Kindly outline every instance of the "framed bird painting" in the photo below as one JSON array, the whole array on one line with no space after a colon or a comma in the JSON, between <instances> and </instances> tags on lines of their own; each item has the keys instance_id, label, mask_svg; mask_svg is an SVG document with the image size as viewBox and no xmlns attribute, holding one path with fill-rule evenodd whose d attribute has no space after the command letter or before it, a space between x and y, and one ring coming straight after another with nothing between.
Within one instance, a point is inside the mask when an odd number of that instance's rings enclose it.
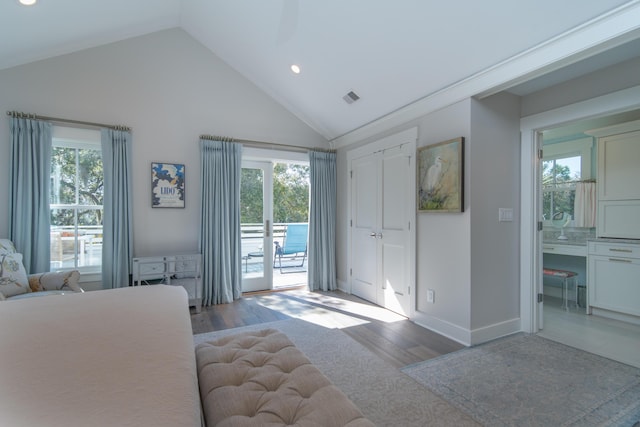
<instances>
[{"instance_id":1,"label":"framed bird painting","mask_svg":"<svg viewBox=\"0 0 640 427\"><path fill-rule=\"evenodd\" d=\"M417 206L419 212L464 212L464 197L463 193L464 181L464 138L460 137L436 144L418 148L417 153Z\"/></svg>"}]
</instances>

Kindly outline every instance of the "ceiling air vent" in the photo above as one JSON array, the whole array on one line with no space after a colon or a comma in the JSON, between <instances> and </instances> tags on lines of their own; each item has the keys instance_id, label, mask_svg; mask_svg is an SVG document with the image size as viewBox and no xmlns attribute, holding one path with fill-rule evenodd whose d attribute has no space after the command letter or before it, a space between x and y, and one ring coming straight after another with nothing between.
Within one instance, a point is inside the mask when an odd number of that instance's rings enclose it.
<instances>
[{"instance_id":1,"label":"ceiling air vent","mask_svg":"<svg viewBox=\"0 0 640 427\"><path fill-rule=\"evenodd\" d=\"M350 91L342 98L349 104L351 104L356 101L360 99L360 98L354 91Z\"/></svg>"}]
</instances>

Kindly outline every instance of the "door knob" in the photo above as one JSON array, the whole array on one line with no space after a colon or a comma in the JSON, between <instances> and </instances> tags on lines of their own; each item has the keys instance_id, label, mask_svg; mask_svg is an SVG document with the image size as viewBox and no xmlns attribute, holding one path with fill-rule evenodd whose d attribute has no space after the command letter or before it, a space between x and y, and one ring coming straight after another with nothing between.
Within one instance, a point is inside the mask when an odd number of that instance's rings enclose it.
<instances>
[{"instance_id":1,"label":"door knob","mask_svg":"<svg viewBox=\"0 0 640 427\"><path fill-rule=\"evenodd\" d=\"M374 232L371 232L369 236L373 238L376 238L377 236L378 235Z\"/></svg>"}]
</instances>

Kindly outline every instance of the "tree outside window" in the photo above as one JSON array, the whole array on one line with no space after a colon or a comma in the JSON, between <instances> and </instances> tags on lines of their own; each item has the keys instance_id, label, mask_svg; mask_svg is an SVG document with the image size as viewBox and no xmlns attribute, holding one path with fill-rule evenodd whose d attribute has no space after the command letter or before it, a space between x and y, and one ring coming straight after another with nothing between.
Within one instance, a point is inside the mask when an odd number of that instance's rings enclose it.
<instances>
[{"instance_id":1,"label":"tree outside window","mask_svg":"<svg viewBox=\"0 0 640 427\"><path fill-rule=\"evenodd\" d=\"M543 161L542 165L543 169L542 173L543 195L543 218L547 220L552 220L554 215L564 212L569 214L573 219L574 213L574 207L576 184L581 178L581 156L573 156Z\"/></svg>"}]
</instances>

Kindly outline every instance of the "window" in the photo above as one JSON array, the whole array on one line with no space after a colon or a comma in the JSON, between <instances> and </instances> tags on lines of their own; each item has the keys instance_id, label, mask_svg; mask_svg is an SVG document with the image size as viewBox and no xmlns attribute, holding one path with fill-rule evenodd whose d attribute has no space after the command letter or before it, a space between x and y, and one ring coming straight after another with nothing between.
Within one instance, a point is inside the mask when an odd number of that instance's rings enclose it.
<instances>
[{"instance_id":1,"label":"window","mask_svg":"<svg viewBox=\"0 0 640 427\"><path fill-rule=\"evenodd\" d=\"M542 164L542 181L543 215L544 220L550 220L566 212L573 220L576 183L591 176L591 156L592 138L583 138L583 139L553 144L544 146L544 158Z\"/></svg>"},{"instance_id":2,"label":"window","mask_svg":"<svg viewBox=\"0 0 640 427\"><path fill-rule=\"evenodd\" d=\"M99 131L60 127L54 127L51 166L51 181L50 198L51 220L51 270L76 268L83 272L97 272L101 271L103 208L103 169Z\"/></svg>"}]
</instances>

